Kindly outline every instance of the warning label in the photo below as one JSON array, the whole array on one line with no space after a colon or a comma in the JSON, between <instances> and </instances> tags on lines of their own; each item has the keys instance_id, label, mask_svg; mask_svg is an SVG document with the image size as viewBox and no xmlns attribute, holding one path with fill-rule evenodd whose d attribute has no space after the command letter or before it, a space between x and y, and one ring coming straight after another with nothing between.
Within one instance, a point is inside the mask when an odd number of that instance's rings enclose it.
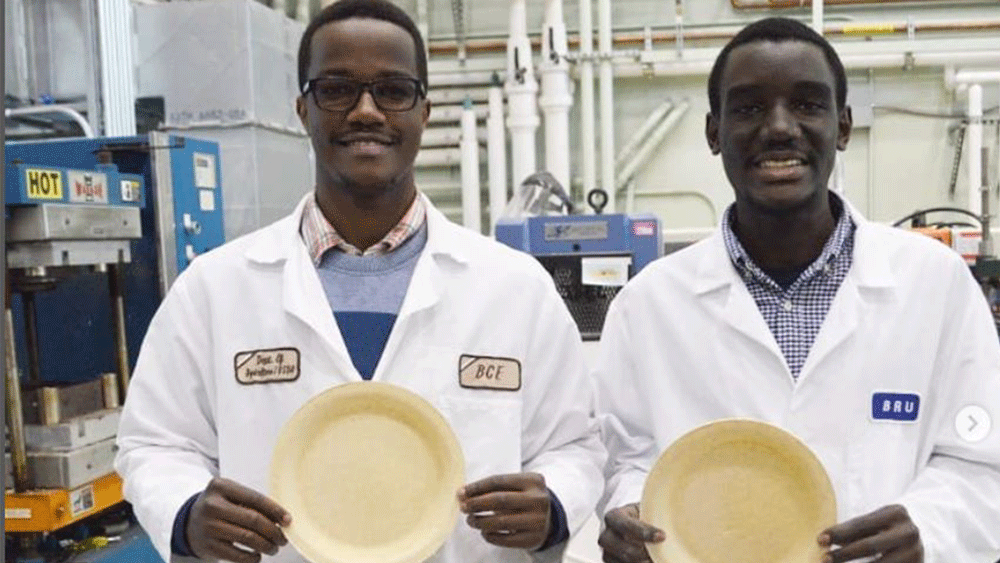
<instances>
[{"instance_id":1,"label":"warning label","mask_svg":"<svg viewBox=\"0 0 1000 563\"><path fill-rule=\"evenodd\" d=\"M68 171L68 187L70 194L70 201L81 203L108 203L107 180L106 174L102 173L78 171Z\"/></svg>"},{"instance_id":2,"label":"warning label","mask_svg":"<svg viewBox=\"0 0 1000 563\"><path fill-rule=\"evenodd\" d=\"M44 169L34 169L30 168L26 170L26 196L31 199L58 200L63 199L62 182L62 175L58 170Z\"/></svg>"}]
</instances>

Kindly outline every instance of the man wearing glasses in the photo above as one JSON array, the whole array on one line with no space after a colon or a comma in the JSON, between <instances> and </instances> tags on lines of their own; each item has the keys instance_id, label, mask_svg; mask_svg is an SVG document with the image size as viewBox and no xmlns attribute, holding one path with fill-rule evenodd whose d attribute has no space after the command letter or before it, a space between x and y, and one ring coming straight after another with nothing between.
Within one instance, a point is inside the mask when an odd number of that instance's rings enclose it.
<instances>
[{"instance_id":1,"label":"man wearing glasses","mask_svg":"<svg viewBox=\"0 0 1000 563\"><path fill-rule=\"evenodd\" d=\"M413 165L430 112L424 44L411 18L386 0L343 0L326 7L308 26L300 43L298 114L311 138L316 157L315 188L287 218L199 257L176 281L148 330L132 380L119 434L120 450L116 465L140 522L164 559L185 555L246 563L303 561L281 531L294 517L267 496L271 452L281 427L304 402L330 387L353 381L382 381L407 388L431 402L454 428L465 456L467 484L456 492L464 518L432 560L443 562L558 560L570 532L585 521L601 492L604 455L591 411L593 401L582 363L578 331L544 270L531 258L449 222L415 187ZM248 355L289 366L264 376L246 377L238 361Z\"/></svg>"}]
</instances>

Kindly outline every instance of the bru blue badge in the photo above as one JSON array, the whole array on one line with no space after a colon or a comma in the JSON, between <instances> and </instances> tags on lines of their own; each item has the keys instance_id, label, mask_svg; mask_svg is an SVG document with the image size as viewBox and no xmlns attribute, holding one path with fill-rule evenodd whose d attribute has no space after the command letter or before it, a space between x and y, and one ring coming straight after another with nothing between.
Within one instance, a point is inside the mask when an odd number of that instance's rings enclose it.
<instances>
[{"instance_id":1,"label":"bru blue badge","mask_svg":"<svg viewBox=\"0 0 1000 563\"><path fill-rule=\"evenodd\" d=\"M872 419L877 420L904 422L912 422L917 420L919 414L920 400L919 395L910 393L877 392L872 395Z\"/></svg>"}]
</instances>

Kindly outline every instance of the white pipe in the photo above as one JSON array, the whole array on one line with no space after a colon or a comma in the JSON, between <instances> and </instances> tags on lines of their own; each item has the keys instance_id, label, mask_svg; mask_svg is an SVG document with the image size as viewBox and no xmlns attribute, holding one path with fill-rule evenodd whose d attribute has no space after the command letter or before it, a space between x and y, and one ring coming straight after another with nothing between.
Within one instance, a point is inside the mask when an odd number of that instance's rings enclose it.
<instances>
[{"instance_id":1,"label":"white pipe","mask_svg":"<svg viewBox=\"0 0 1000 563\"><path fill-rule=\"evenodd\" d=\"M650 136L648 140L628 162L617 176L616 185L616 190L620 190L628 184L641 166L645 165L667 135L676 125L689 108L689 103L685 101L674 108Z\"/></svg>"},{"instance_id":2,"label":"white pipe","mask_svg":"<svg viewBox=\"0 0 1000 563\"><path fill-rule=\"evenodd\" d=\"M601 141L601 187L608 193L608 202L604 212L610 214L615 212L614 167L615 152L614 145L613 98L613 68L610 56L612 52L611 21L611 0L598 0L599 53L601 57L599 76L600 99Z\"/></svg>"},{"instance_id":3,"label":"white pipe","mask_svg":"<svg viewBox=\"0 0 1000 563\"><path fill-rule=\"evenodd\" d=\"M683 0L676 0L675 7L675 31L677 39L676 40L676 51L679 59L683 56L684 45L683 24L683 19L684 9Z\"/></svg>"},{"instance_id":4,"label":"white pipe","mask_svg":"<svg viewBox=\"0 0 1000 563\"><path fill-rule=\"evenodd\" d=\"M967 137L968 141L968 188L969 197L968 210L978 215L982 212L980 188L981 184L982 151L983 143L983 130L982 117L983 113L982 84L974 83L969 86L968 93L968 112L969 124Z\"/></svg>"},{"instance_id":5,"label":"white pipe","mask_svg":"<svg viewBox=\"0 0 1000 563\"><path fill-rule=\"evenodd\" d=\"M104 135L111 136L135 135L136 131L135 115L134 111L135 95L134 65L132 58L133 35L132 18L132 7L129 0L97 0L98 10L98 34L100 46L101 78L101 85L104 113Z\"/></svg>"},{"instance_id":6,"label":"white pipe","mask_svg":"<svg viewBox=\"0 0 1000 563\"><path fill-rule=\"evenodd\" d=\"M527 33L526 12L526 0L512 0L510 16L510 34L507 51L507 75L506 90L509 107L509 115L507 123L511 134L512 172L512 182L516 189L525 178L536 171L535 134L539 121L537 110L537 97L538 85L534 75L531 46Z\"/></svg>"},{"instance_id":7,"label":"white pipe","mask_svg":"<svg viewBox=\"0 0 1000 563\"><path fill-rule=\"evenodd\" d=\"M460 123L464 109L459 105L450 105L448 106L434 106L428 121L430 124L451 123ZM478 119L483 120L488 116L488 108L481 106L474 106L472 109Z\"/></svg>"},{"instance_id":8,"label":"white pipe","mask_svg":"<svg viewBox=\"0 0 1000 563\"><path fill-rule=\"evenodd\" d=\"M463 222L464 226L476 232L481 233L480 175L479 148L476 125L476 116L472 108L472 100L466 100L461 122L462 137L461 142L461 173Z\"/></svg>"},{"instance_id":9,"label":"white pipe","mask_svg":"<svg viewBox=\"0 0 1000 563\"><path fill-rule=\"evenodd\" d=\"M614 73L616 77L649 77L651 68L654 77L707 75L715 59L700 58L681 61L667 61L651 63L621 63L616 65ZM914 53L910 60L914 67L943 67L955 64L1000 64L1000 50L979 52L940 52ZM846 69L893 68L901 68L907 61L904 53L884 53L884 54L854 55L840 56ZM673 58L673 52L668 57Z\"/></svg>"},{"instance_id":10,"label":"white pipe","mask_svg":"<svg viewBox=\"0 0 1000 563\"><path fill-rule=\"evenodd\" d=\"M497 70L488 70L470 71L462 70L453 72L449 70L435 70L429 61L429 81L431 89L452 86L488 86L492 84L494 75L498 75L502 81L506 62L505 58L494 57L491 61L491 66L495 66ZM453 61L433 61L442 65L450 65ZM466 64L471 63L477 59L466 60Z\"/></svg>"},{"instance_id":11,"label":"white pipe","mask_svg":"<svg viewBox=\"0 0 1000 563\"><path fill-rule=\"evenodd\" d=\"M434 106L452 104L462 104L466 98L471 98L474 103L484 103L488 101L489 86L475 87L431 88L428 92L427 96Z\"/></svg>"},{"instance_id":12,"label":"white pipe","mask_svg":"<svg viewBox=\"0 0 1000 563\"><path fill-rule=\"evenodd\" d=\"M462 133L460 128L444 127L432 127L424 130L421 139L421 147L457 147L461 144ZM477 135L478 142L483 146L488 140L485 132L479 131Z\"/></svg>"},{"instance_id":13,"label":"white pipe","mask_svg":"<svg viewBox=\"0 0 1000 563\"><path fill-rule=\"evenodd\" d=\"M579 0L580 36L579 52L582 59L578 66L580 89L581 148L580 155L582 163L584 197L596 187L596 152L594 71L592 62L593 44L592 0Z\"/></svg>"},{"instance_id":14,"label":"white pipe","mask_svg":"<svg viewBox=\"0 0 1000 563\"><path fill-rule=\"evenodd\" d=\"M642 125L639 130L634 133L627 144L618 153L616 160L616 169L622 169L631 155L641 144L648 139L650 134L654 129L674 106L672 100L666 100L652 112Z\"/></svg>"},{"instance_id":15,"label":"white pipe","mask_svg":"<svg viewBox=\"0 0 1000 563\"><path fill-rule=\"evenodd\" d=\"M76 110L70 107L59 105L44 105L40 106L30 106L15 108L5 108L5 117L34 114L59 113L65 114L72 118L81 128L85 137L94 137L94 133L90 125L84 117Z\"/></svg>"},{"instance_id":16,"label":"white pipe","mask_svg":"<svg viewBox=\"0 0 1000 563\"><path fill-rule=\"evenodd\" d=\"M491 228L491 234L495 233L495 225L502 216L507 203L508 186L507 181L506 140L504 125L503 93L500 87L492 87L489 92L489 116L487 120L487 142L489 186L489 203Z\"/></svg>"},{"instance_id":17,"label":"white pipe","mask_svg":"<svg viewBox=\"0 0 1000 563\"><path fill-rule=\"evenodd\" d=\"M430 148L420 150L415 159L414 166L418 168L443 167L453 167L461 165L462 153L460 148Z\"/></svg>"},{"instance_id":18,"label":"white pipe","mask_svg":"<svg viewBox=\"0 0 1000 563\"><path fill-rule=\"evenodd\" d=\"M824 4L823 0L811 0L812 8L812 26L815 31L821 35L824 33Z\"/></svg>"},{"instance_id":19,"label":"white pipe","mask_svg":"<svg viewBox=\"0 0 1000 563\"><path fill-rule=\"evenodd\" d=\"M980 83L1000 81L1000 70L961 70L955 73L954 80L957 83L967 84L974 83Z\"/></svg>"},{"instance_id":20,"label":"white pipe","mask_svg":"<svg viewBox=\"0 0 1000 563\"><path fill-rule=\"evenodd\" d=\"M545 117L545 167L566 190L570 190L569 111L572 104L568 63L565 56L568 52L565 23L563 19L562 0L547 0L545 21L542 40L542 61L540 69L542 87L539 102Z\"/></svg>"}]
</instances>

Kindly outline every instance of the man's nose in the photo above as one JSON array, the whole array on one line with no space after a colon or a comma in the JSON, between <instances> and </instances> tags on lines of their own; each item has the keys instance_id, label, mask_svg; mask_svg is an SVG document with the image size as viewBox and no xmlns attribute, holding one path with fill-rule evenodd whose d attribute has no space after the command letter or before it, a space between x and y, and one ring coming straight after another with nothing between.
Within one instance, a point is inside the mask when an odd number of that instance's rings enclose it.
<instances>
[{"instance_id":1,"label":"man's nose","mask_svg":"<svg viewBox=\"0 0 1000 563\"><path fill-rule=\"evenodd\" d=\"M348 117L352 120L359 120L369 122L380 122L385 121L385 116L378 107L370 90L366 88L362 90L357 102L350 112Z\"/></svg>"},{"instance_id":2,"label":"man's nose","mask_svg":"<svg viewBox=\"0 0 1000 563\"><path fill-rule=\"evenodd\" d=\"M777 103L772 105L766 115L765 122L766 130L769 136L779 138L787 138L797 135L799 131L799 125L794 113L785 103Z\"/></svg>"}]
</instances>

